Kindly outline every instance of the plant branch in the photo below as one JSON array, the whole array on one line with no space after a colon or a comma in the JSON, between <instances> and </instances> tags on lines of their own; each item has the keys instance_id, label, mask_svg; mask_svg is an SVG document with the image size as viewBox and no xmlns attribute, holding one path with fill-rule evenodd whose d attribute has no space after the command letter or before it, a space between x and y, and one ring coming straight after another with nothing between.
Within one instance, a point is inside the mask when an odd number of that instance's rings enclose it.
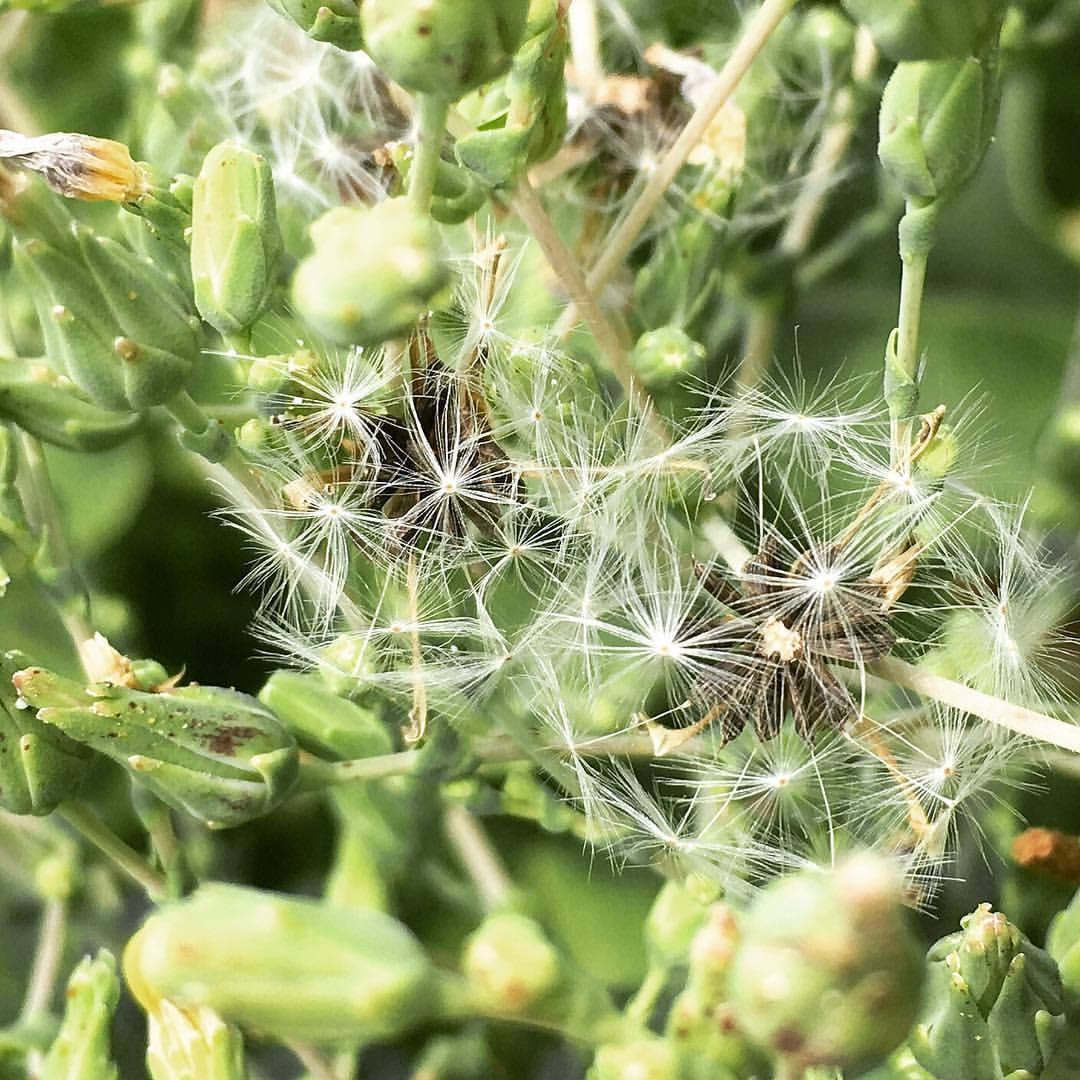
<instances>
[{"instance_id":1,"label":"plant branch","mask_svg":"<svg viewBox=\"0 0 1080 1080\"><path fill-rule=\"evenodd\" d=\"M603 311L572 252L566 247L550 219L537 193L526 177L522 177L512 204L541 248L549 264L567 292L571 301L581 313L601 353L630 400L645 408L651 416L655 414L647 395L636 379L628 359L626 350L615 328Z\"/></svg>"},{"instance_id":2,"label":"plant branch","mask_svg":"<svg viewBox=\"0 0 1080 1080\"><path fill-rule=\"evenodd\" d=\"M29 982L19 1017L21 1023L29 1022L40 1015L48 1013L55 990L63 955L67 923L67 902L63 899L48 900L43 909L36 948Z\"/></svg>"},{"instance_id":3,"label":"plant branch","mask_svg":"<svg viewBox=\"0 0 1080 1080\"><path fill-rule=\"evenodd\" d=\"M632 206L602 244L602 254L588 275L587 282L592 293L600 293L623 263L637 239L694 149L701 141L716 116L727 102L773 33L795 5L796 0L765 0L750 20L717 77L709 94L696 110L672 146L653 172ZM574 311L568 310L560 321L559 330L564 333L573 325Z\"/></svg>"},{"instance_id":4,"label":"plant branch","mask_svg":"<svg viewBox=\"0 0 1080 1080\"><path fill-rule=\"evenodd\" d=\"M474 883L486 910L490 912L505 908L514 891L514 887L500 858L485 830L469 810L457 803L447 803L444 815L444 828L448 839L460 862Z\"/></svg>"},{"instance_id":5,"label":"plant branch","mask_svg":"<svg viewBox=\"0 0 1080 1080\"><path fill-rule=\"evenodd\" d=\"M981 718L988 722L1038 741L1080 754L1080 726L1012 704L954 681L921 669L897 658L888 656L869 664L866 669L871 673L923 696Z\"/></svg>"},{"instance_id":6,"label":"plant branch","mask_svg":"<svg viewBox=\"0 0 1080 1080\"><path fill-rule=\"evenodd\" d=\"M445 99L429 94L419 94L417 100L417 123L416 146L409 177L408 197L418 211L426 214L430 209L435 187L450 104Z\"/></svg>"},{"instance_id":7,"label":"plant branch","mask_svg":"<svg viewBox=\"0 0 1080 1080\"><path fill-rule=\"evenodd\" d=\"M143 888L152 900L159 901L167 896L168 884L164 876L155 871L142 856L116 835L97 815L90 807L81 801L69 800L58 807L56 812L81 835L108 857L125 873Z\"/></svg>"}]
</instances>

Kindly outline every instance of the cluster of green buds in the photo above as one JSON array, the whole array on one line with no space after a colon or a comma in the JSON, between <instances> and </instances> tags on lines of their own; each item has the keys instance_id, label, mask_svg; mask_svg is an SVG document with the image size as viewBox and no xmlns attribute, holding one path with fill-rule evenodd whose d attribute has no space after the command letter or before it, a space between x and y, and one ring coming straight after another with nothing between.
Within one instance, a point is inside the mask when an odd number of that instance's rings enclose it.
<instances>
[{"instance_id":1,"label":"cluster of green buds","mask_svg":"<svg viewBox=\"0 0 1080 1080\"><path fill-rule=\"evenodd\" d=\"M194 186L191 213L191 274L196 305L203 319L224 335L248 330L265 308L277 279L277 268L282 249L271 169L264 157L229 141L214 147L206 157Z\"/></svg>"},{"instance_id":2,"label":"cluster of green buds","mask_svg":"<svg viewBox=\"0 0 1080 1080\"><path fill-rule=\"evenodd\" d=\"M193 178L182 174L175 177L167 187L153 186L137 201L123 204L121 223L126 238L135 252L164 271L186 293L191 293L191 268L190 239Z\"/></svg>"},{"instance_id":3,"label":"cluster of green buds","mask_svg":"<svg viewBox=\"0 0 1080 1080\"><path fill-rule=\"evenodd\" d=\"M510 185L527 166L547 160L561 148L567 127L565 68L569 45L566 24L566 5L560 0L532 0L523 41L506 78L462 100L460 110L479 130L458 139L455 149L458 160L490 186Z\"/></svg>"},{"instance_id":4,"label":"cluster of green buds","mask_svg":"<svg viewBox=\"0 0 1080 1080\"><path fill-rule=\"evenodd\" d=\"M174 687L166 683L157 693L107 682L84 685L40 668L27 668L14 674L13 682L23 701L36 710L36 719L50 729L123 765L132 776L166 803L213 828L233 827L269 812L291 792L298 777L298 750L294 739L257 700L229 689L197 686Z\"/></svg>"},{"instance_id":5,"label":"cluster of green buds","mask_svg":"<svg viewBox=\"0 0 1080 1080\"><path fill-rule=\"evenodd\" d=\"M314 40L327 43L349 51L361 49L364 43L359 0L267 0L271 8L291 20Z\"/></svg>"},{"instance_id":6,"label":"cluster of green buds","mask_svg":"<svg viewBox=\"0 0 1080 1080\"><path fill-rule=\"evenodd\" d=\"M370 208L344 206L331 209L310 227L314 251L302 261L293 279L292 294L297 310L314 328L340 344L375 345L404 333L443 295L451 280L438 230L428 215L417 211L407 200L399 198L386 200Z\"/></svg>"},{"instance_id":7,"label":"cluster of green buds","mask_svg":"<svg viewBox=\"0 0 1080 1080\"><path fill-rule=\"evenodd\" d=\"M873 1065L904 1040L916 1015L922 978L922 954L907 921L901 886L888 863L868 854L853 857L828 874L808 870L770 884L742 920L739 942L728 974L729 1001L747 1035L791 1071L823 1066L857 1069Z\"/></svg>"},{"instance_id":8,"label":"cluster of green buds","mask_svg":"<svg viewBox=\"0 0 1080 1080\"><path fill-rule=\"evenodd\" d=\"M1007 0L953 0L947 4L932 0L843 0L843 6L852 17L869 28L879 49L893 60L916 60L966 56L980 52L1000 26Z\"/></svg>"},{"instance_id":9,"label":"cluster of green buds","mask_svg":"<svg viewBox=\"0 0 1080 1080\"><path fill-rule=\"evenodd\" d=\"M78 743L42 721L14 685L13 678L27 663L26 657L16 652L0 653L0 806L10 813L43 815L51 812L59 803L75 794L89 768L91 753Z\"/></svg>"},{"instance_id":10,"label":"cluster of green buds","mask_svg":"<svg viewBox=\"0 0 1080 1080\"><path fill-rule=\"evenodd\" d=\"M128 984L143 1007L153 1015L164 998L186 1012L207 1008L223 1020L280 1039L322 1044L392 1038L431 1015L438 1008L438 979L421 946L401 924L382 912L356 910L234 886L215 884L201 887L194 894L153 914L129 942L124 954L124 971Z\"/></svg>"},{"instance_id":11,"label":"cluster of green buds","mask_svg":"<svg viewBox=\"0 0 1080 1080\"><path fill-rule=\"evenodd\" d=\"M908 1042L908 1051L920 1067L939 1080L966 1080L971 1077L1042 1076L1062 1041L1066 1025L1061 980L1054 958L1031 943L1006 917L984 904L960 921L963 929L940 940L928 952L928 985L920 1017Z\"/></svg>"}]
</instances>

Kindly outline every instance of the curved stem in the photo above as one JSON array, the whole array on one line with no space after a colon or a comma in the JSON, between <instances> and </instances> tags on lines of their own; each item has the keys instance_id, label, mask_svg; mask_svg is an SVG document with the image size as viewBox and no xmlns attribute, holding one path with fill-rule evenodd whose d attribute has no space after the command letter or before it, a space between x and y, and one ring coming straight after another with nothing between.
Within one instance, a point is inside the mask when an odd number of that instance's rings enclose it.
<instances>
[{"instance_id":1,"label":"curved stem","mask_svg":"<svg viewBox=\"0 0 1080 1080\"><path fill-rule=\"evenodd\" d=\"M441 150L450 104L444 99L428 94L419 94L417 98L417 136L415 152L409 176L408 198L419 211L426 213L430 210L441 156Z\"/></svg>"},{"instance_id":2,"label":"curved stem","mask_svg":"<svg viewBox=\"0 0 1080 1080\"><path fill-rule=\"evenodd\" d=\"M142 856L116 835L97 815L90 807L79 801L71 800L60 804L56 813L92 844L108 857L126 874L143 888L153 901L163 900L168 894L168 884L164 876L155 871Z\"/></svg>"},{"instance_id":3,"label":"curved stem","mask_svg":"<svg viewBox=\"0 0 1080 1080\"><path fill-rule=\"evenodd\" d=\"M462 865L475 885L486 910L490 912L505 908L513 892L513 885L501 860L485 830L467 808L455 803L450 803L445 807L444 828L448 839Z\"/></svg>"}]
</instances>

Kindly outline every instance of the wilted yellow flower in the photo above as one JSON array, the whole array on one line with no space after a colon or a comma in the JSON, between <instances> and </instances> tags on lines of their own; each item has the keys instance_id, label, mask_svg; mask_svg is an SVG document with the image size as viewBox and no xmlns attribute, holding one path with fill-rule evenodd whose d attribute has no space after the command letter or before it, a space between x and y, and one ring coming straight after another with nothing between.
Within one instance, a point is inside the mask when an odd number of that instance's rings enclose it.
<instances>
[{"instance_id":1,"label":"wilted yellow flower","mask_svg":"<svg viewBox=\"0 0 1080 1080\"><path fill-rule=\"evenodd\" d=\"M149 190L149 178L145 167L134 161L127 146L117 141L74 133L52 133L35 137L27 137L11 131L0 130L0 159L38 174L54 190L66 197L94 201L133 202Z\"/></svg>"}]
</instances>

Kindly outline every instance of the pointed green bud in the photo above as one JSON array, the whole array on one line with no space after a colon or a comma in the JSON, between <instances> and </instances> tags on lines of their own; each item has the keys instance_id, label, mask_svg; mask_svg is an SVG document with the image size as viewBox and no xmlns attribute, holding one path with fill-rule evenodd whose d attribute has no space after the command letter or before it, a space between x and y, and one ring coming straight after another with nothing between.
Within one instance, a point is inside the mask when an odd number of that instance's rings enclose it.
<instances>
[{"instance_id":1,"label":"pointed green bud","mask_svg":"<svg viewBox=\"0 0 1080 1080\"><path fill-rule=\"evenodd\" d=\"M352 51L363 48L363 36L359 0L268 0L271 8L292 21L314 40L331 44L339 48Z\"/></svg>"},{"instance_id":2,"label":"pointed green bud","mask_svg":"<svg viewBox=\"0 0 1080 1080\"><path fill-rule=\"evenodd\" d=\"M0 360L0 418L9 421L40 440L63 448L85 452L92 452L110 449L130 439L141 427L141 417L136 413L107 411L90 402L67 380L59 377L45 365L33 366L26 370L8 371L9 363Z\"/></svg>"},{"instance_id":3,"label":"pointed green bud","mask_svg":"<svg viewBox=\"0 0 1080 1080\"><path fill-rule=\"evenodd\" d=\"M561 965L559 955L538 924L525 916L511 913L500 913L488 917L466 942L463 960L463 971L470 986L480 1001L498 1013L508 1015L527 1013L536 1002L552 992L559 982Z\"/></svg>"},{"instance_id":4,"label":"pointed green bud","mask_svg":"<svg viewBox=\"0 0 1080 1080\"><path fill-rule=\"evenodd\" d=\"M909 1031L917 1009L922 973L920 950L906 921L901 884L888 864L869 854L853 857L831 872L805 871L777 881L763 891L742 922L742 935L729 976L730 1002L746 1033L764 1048L781 1057L792 1071L823 1064L855 1069L875 1063L893 1050Z\"/></svg>"},{"instance_id":5,"label":"pointed green bud","mask_svg":"<svg viewBox=\"0 0 1080 1080\"><path fill-rule=\"evenodd\" d=\"M692 375L700 371L705 359L706 353L703 346L689 337L682 329L674 326L665 326L645 333L639 339L631 355L631 364L647 387L661 387L676 383L685 375Z\"/></svg>"},{"instance_id":6,"label":"pointed green bud","mask_svg":"<svg viewBox=\"0 0 1080 1080\"><path fill-rule=\"evenodd\" d=\"M880 110L878 155L884 168L909 200L935 200L955 194L975 173L991 141L997 120L999 100L999 69L996 54L992 50L981 56L952 60L899 63L885 89Z\"/></svg>"},{"instance_id":7,"label":"pointed green bud","mask_svg":"<svg viewBox=\"0 0 1080 1080\"><path fill-rule=\"evenodd\" d=\"M512 184L527 166L550 159L561 147L567 131L567 109L565 71L569 42L566 26L566 8L555 0L532 0L523 43L504 82L479 92L462 102L462 110L480 130L460 138L454 148L460 162L493 187Z\"/></svg>"},{"instance_id":8,"label":"pointed green bud","mask_svg":"<svg viewBox=\"0 0 1080 1080\"><path fill-rule=\"evenodd\" d=\"M843 6L852 18L868 27L878 48L891 60L923 60L966 57L981 50L999 28L1007 0L950 0L946 3L936 0L842 0Z\"/></svg>"},{"instance_id":9,"label":"pointed green bud","mask_svg":"<svg viewBox=\"0 0 1080 1080\"><path fill-rule=\"evenodd\" d=\"M119 1073L111 1058L110 1029L120 993L115 960L109 952L102 950L93 958L86 956L76 967L67 984L64 1016L60 1030L46 1057L39 1074L40 1080L118 1080Z\"/></svg>"},{"instance_id":10,"label":"pointed green bud","mask_svg":"<svg viewBox=\"0 0 1080 1080\"><path fill-rule=\"evenodd\" d=\"M268 813L290 794L298 776L298 752L294 739L257 700L231 690L193 685L149 693L101 682L88 687L39 668L28 668L16 674L13 684L45 724L115 760L166 803L214 828L234 827Z\"/></svg>"},{"instance_id":11,"label":"pointed green bud","mask_svg":"<svg viewBox=\"0 0 1080 1080\"><path fill-rule=\"evenodd\" d=\"M41 721L14 685L13 676L28 663L26 657L17 652L0 653L0 806L12 814L47 815L62 801L75 793L89 768L91 754L87 749Z\"/></svg>"},{"instance_id":12,"label":"pointed green bud","mask_svg":"<svg viewBox=\"0 0 1080 1080\"><path fill-rule=\"evenodd\" d=\"M238 1029L226 1023L212 1010L204 1006L183 1008L166 999L161 999L148 1011L148 1033L147 1066L152 1080L247 1080L247 1076L242 1035Z\"/></svg>"},{"instance_id":13,"label":"pointed green bud","mask_svg":"<svg viewBox=\"0 0 1080 1080\"><path fill-rule=\"evenodd\" d=\"M436 975L420 945L404 926L382 912L350 910L247 888L216 884L201 887L190 897L151 916L130 941L124 955L124 973L139 1003L152 1012L163 997L186 1009L209 1007L225 1020L277 1039L319 1043L389 1039L428 1016L434 1006Z\"/></svg>"},{"instance_id":14,"label":"pointed green bud","mask_svg":"<svg viewBox=\"0 0 1080 1080\"><path fill-rule=\"evenodd\" d=\"M394 749L393 741L386 727L371 710L340 697L329 690L319 676L288 671L278 671L273 674L259 693L259 700L269 708L294 737L302 748L323 757L344 759L372 757L391 753Z\"/></svg>"},{"instance_id":15,"label":"pointed green bud","mask_svg":"<svg viewBox=\"0 0 1080 1080\"><path fill-rule=\"evenodd\" d=\"M191 268L196 304L203 318L223 334L248 329L266 307L276 281L277 268L282 249L271 167L264 157L233 143L223 141L206 156L194 187L191 232Z\"/></svg>"},{"instance_id":16,"label":"pointed green bud","mask_svg":"<svg viewBox=\"0 0 1080 1080\"><path fill-rule=\"evenodd\" d=\"M524 33L528 11L528 0L362 0L361 9L368 53L388 75L411 92L428 94L452 102L471 90L501 76L508 69Z\"/></svg>"},{"instance_id":17,"label":"pointed green bud","mask_svg":"<svg viewBox=\"0 0 1080 1080\"><path fill-rule=\"evenodd\" d=\"M683 1072L676 1050L665 1040L653 1037L639 1039L622 1044L603 1046L598 1049L592 1066L587 1074L586 1080L682 1080Z\"/></svg>"},{"instance_id":18,"label":"pointed green bud","mask_svg":"<svg viewBox=\"0 0 1080 1080\"><path fill-rule=\"evenodd\" d=\"M1031 943L1006 917L984 904L960 921L962 929L938 941L928 952L929 983L922 1014L908 1045L919 1064L941 1080L960 1080L967 1077L1012 1075L1041 1076L1064 1036L1065 1022L1061 978L1051 956Z\"/></svg>"},{"instance_id":19,"label":"pointed green bud","mask_svg":"<svg viewBox=\"0 0 1080 1080\"><path fill-rule=\"evenodd\" d=\"M369 209L348 206L332 209L310 227L315 251L300 264L293 282L293 296L298 312L317 330L340 344L376 345L408 332L422 314L438 301L451 280L437 228L427 215L420 214L404 199L389 199Z\"/></svg>"}]
</instances>

